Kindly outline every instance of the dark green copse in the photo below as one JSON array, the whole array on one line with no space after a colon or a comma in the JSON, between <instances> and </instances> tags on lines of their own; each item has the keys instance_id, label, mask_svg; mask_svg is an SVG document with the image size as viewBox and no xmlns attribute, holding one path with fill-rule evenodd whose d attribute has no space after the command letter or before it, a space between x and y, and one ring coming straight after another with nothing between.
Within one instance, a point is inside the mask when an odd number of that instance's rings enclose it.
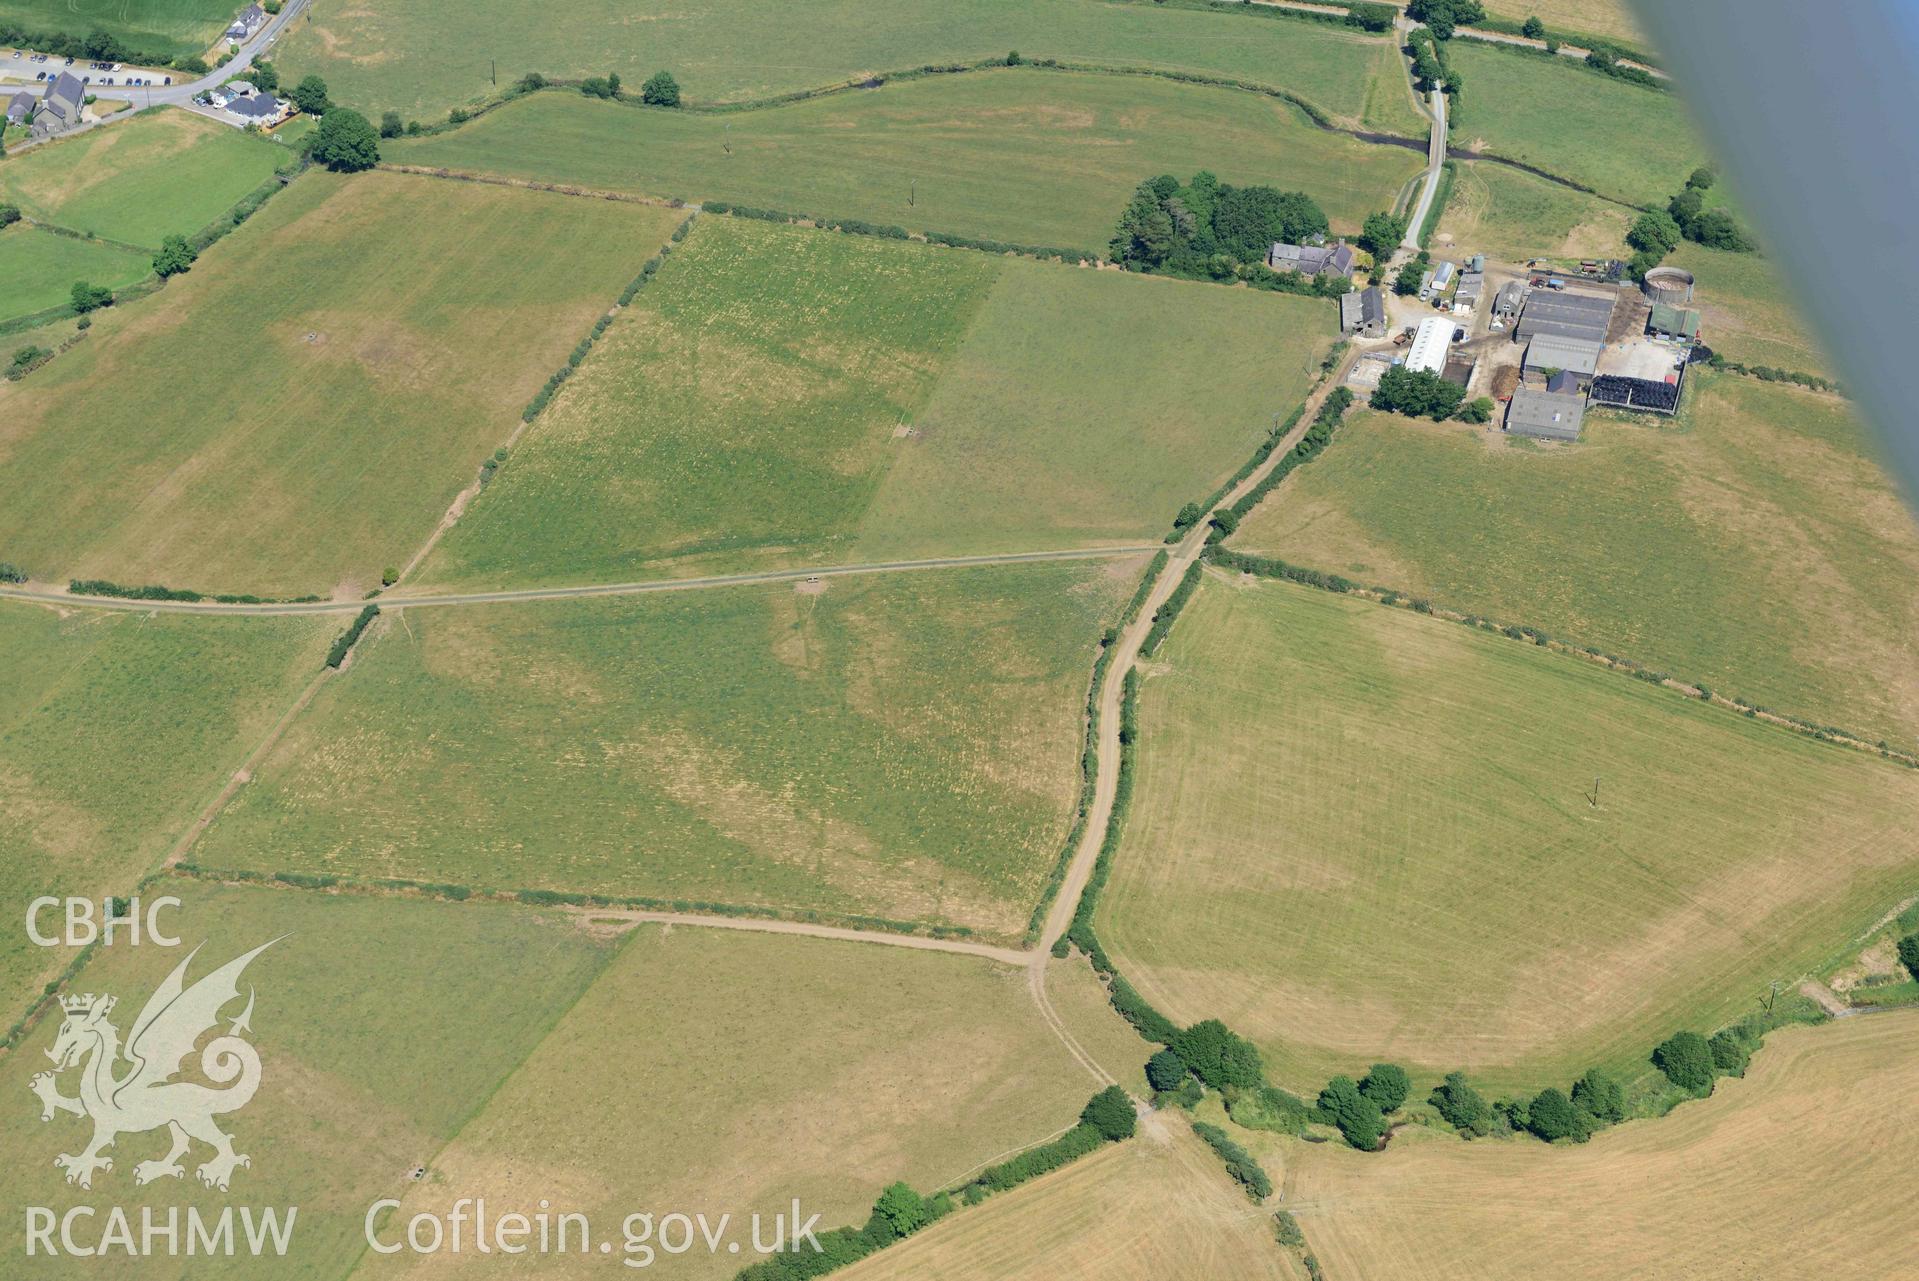
<instances>
[{"instance_id":1,"label":"dark green copse","mask_svg":"<svg viewBox=\"0 0 1919 1281\"><path fill-rule=\"evenodd\" d=\"M1358 1086L1348 1076L1332 1077L1317 1099L1319 1113L1327 1122L1336 1126L1351 1146L1364 1151L1376 1150L1385 1131L1385 1124L1379 1106L1361 1093Z\"/></svg>"},{"instance_id":2,"label":"dark green copse","mask_svg":"<svg viewBox=\"0 0 1919 1281\"><path fill-rule=\"evenodd\" d=\"M315 158L335 172L357 172L372 169L379 161L378 137L374 128L364 116L350 109L336 108L327 112L317 129L312 153Z\"/></svg>"},{"instance_id":3,"label":"dark green copse","mask_svg":"<svg viewBox=\"0 0 1919 1281\"><path fill-rule=\"evenodd\" d=\"M1161 1091L1177 1089L1187 1077L1190 1070L1184 1059L1174 1050L1167 1048L1157 1052L1148 1060L1145 1070L1149 1084L1156 1090Z\"/></svg>"},{"instance_id":4,"label":"dark green copse","mask_svg":"<svg viewBox=\"0 0 1919 1281\"><path fill-rule=\"evenodd\" d=\"M1411 1084L1408 1075L1402 1067L1389 1063L1376 1063L1358 1085L1360 1093L1377 1105L1382 1113L1391 1113L1402 1105L1410 1092Z\"/></svg>"},{"instance_id":5,"label":"dark green copse","mask_svg":"<svg viewBox=\"0 0 1919 1281\"><path fill-rule=\"evenodd\" d=\"M1651 1061L1677 1086L1700 1096L1711 1094L1715 1072L1713 1054L1705 1038L1694 1032L1683 1031L1673 1035L1654 1050Z\"/></svg>"},{"instance_id":6,"label":"dark green copse","mask_svg":"<svg viewBox=\"0 0 1919 1281\"><path fill-rule=\"evenodd\" d=\"M1131 1099L1121 1087L1114 1085L1106 1088L1093 1096L1082 1111L1080 1122L1093 1126L1107 1141L1116 1141L1132 1137L1136 1127L1136 1113Z\"/></svg>"},{"instance_id":7,"label":"dark green copse","mask_svg":"<svg viewBox=\"0 0 1919 1281\"><path fill-rule=\"evenodd\" d=\"M1257 1048L1215 1019L1201 1022L1177 1034L1171 1046L1202 1081L1213 1088L1223 1090L1230 1086L1251 1088L1263 1083L1263 1068Z\"/></svg>"},{"instance_id":8,"label":"dark green copse","mask_svg":"<svg viewBox=\"0 0 1919 1281\"><path fill-rule=\"evenodd\" d=\"M1625 1118L1624 1093L1619 1083L1595 1067L1590 1070L1575 1083L1571 1095L1572 1104L1598 1121L1605 1123L1617 1123Z\"/></svg>"}]
</instances>

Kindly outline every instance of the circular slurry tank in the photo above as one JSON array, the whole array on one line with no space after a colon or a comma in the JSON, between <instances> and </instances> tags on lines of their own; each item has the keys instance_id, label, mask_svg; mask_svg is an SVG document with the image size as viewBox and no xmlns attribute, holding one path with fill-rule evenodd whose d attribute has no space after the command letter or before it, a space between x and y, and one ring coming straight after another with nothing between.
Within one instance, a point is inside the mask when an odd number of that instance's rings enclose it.
<instances>
[{"instance_id":1,"label":"circular slurry tank","mask_svg":"<svg viewBox=\"0 0 1919 1281\"><path fill-rule=\"evenodd\" d=\"M1676 305L1680 305L1691 301L1695 282L1693 274L1678 267L1663 266L1654 268L1646 273L1642 286L1643 293L1653 301Z\"/></svg>"}]
</instances>

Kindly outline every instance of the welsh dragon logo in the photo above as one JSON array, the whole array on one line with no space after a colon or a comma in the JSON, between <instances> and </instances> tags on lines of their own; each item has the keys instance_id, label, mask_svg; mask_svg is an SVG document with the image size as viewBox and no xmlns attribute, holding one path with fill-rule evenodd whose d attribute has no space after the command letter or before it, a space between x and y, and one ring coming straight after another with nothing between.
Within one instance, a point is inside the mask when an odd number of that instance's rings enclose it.
<instances>
[{"instance_id":1,"label":"welsh dragon logo","mask_svg":"<svg viewBox=\"0 0 1919 1281\"><path fill-rule=\"evenodd\" d=\"M184 1174L181 1162L195 1139L213 1148L213 1156L195 1170L203 1185L225 1191L236 1167L252 1165L249 1157L234 1150L233 1139L215 1124L214 1117L240 1110L252 1099L261 1081L261 1062L255 1049L241 1034L249 1031L255 996L249 986L246 1007L199 1053L202 1074L221 1088L173 1079L204 1033L216 1027L222 1009L238 997L240 974L275 938L186 986L185 974L199 947L179 964L146 1002L123 1044L110 1018L116 999L90 994L62 998L63 1020L54 1047L46 1053L56 1068L33 1076L29 1087L41 1101L43 1122L62 1112L92 1119L95 1128L91 1142L80 1153L55 1157L68 1182L89 1189L95 1171L112 1171L113 1161L102 1154L121 1135L167 1128L172 1146L162 1159L141 1161L133 1168L136 1185ZM80 1072L77 1098L60 1094L56 1077L76 1066Z\"/></svg>"}]
</instances>

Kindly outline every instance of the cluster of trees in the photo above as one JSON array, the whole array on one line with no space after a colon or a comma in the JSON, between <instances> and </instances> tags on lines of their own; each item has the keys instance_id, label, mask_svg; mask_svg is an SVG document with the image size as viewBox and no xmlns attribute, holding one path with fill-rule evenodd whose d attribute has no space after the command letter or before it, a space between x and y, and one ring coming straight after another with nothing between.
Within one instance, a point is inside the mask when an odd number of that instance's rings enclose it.
<instances>
[{"instance_id":1,"label":"cluster of trees","mask_svg":"<svg viewBox=\"0 0 1919 1281\"><path fill-rule=\"evenodd\" d=\"M1149 1059L1146 1070L1149 1083L1160 1093L1179 1091L1189 1077L1222 1092L1230 1088L1251 1089L1264 1084L1263 1065L1257 1047L1214 1018L1172 1033L1165 1047Z\"/></svg>"},{"instance_id":2,"label":"cluster of trees","mask_svg":"<svg viewBox=\"0 0 1919 1281\"><path fill-rule=\"evenodd\" d=\"M1365 1151L1377 1150L1387 1129L1386 1116L1400 1109L1410 1091L1410 1080L1403 1068L1391 1063L1376 1063L1358 1083L1343 1075L1333 1077L1316 1099L1315 1119L1337 1127L1350 1146Z\"/></svg>"},{"instance_id":3,"label":"cluster of trees","mask_svg":"<svg viewBox=\"0 0 1919 1281\"><path fill-rule=\"evenodd\" d=\"M1372 408L1413 417L1428 417L1436 421L1443 421L1459 412L1466 389L1430 371L1395 366L1385 371L1369 402Z\"/></svg>"},{"instance_id":4,"label":"cluster of trees","mask_svg":"<svg viewBox=\"0 0 1919 1281\"><path fill-rule=\"evenodd\" d=\"M112 290L107 287L95 286L83 281L78 281L73 284L70 293L71 305L76 314L84 316L91 312L111 305L114 299Z\"/></svg>"},{"instance_id":5,"label":"cluster of trees","mask_svg":"<svg viewBox=\"0 0 1919 1281\"><path fill-rule=\"evenodd\" d=\"M1368 215L1356 242L1378 261L1384 261L1399 245L1408 228L1408 219L1382 210Z\"/></svg>"},{"instance_id":6,"label":"cluster of trees","mask_svg":"<svg viewBox=\"0 0 1919 1281\"><path fill-rule=\"evenodd\" d=\"M1529 1100L1505 1100L1499 1105L1515 1129L1524 1129L1547 1143L1567 1139L1583 1143L1594 1133L1625 1118L1626 1112L1623 1088L1614 1080L1596 1068L1590 1070L1574 1084L1569 1094L1551 1086Z\"/></svg>"},{"instance_id":7,"label":"cluster of trees","mask_svg":"<svg viewBox=\"0 0 1919 1281\"><path fill-rule=\"evenodd\" d=\"M352 648L366 628L381 613L378 604L368 604L355 617L330 648L325 665L330 668L339 668Z\"/></svg>"},{"instance_id":8,"label":"cluster of trees","mask_svg":"<svg viewBox=\"0 0 1919 1281\"><path fill-rule=\"evenodd\" d=\"M1237 187L1220 182L1211 172L1200 171L1185 185L1172 175L1162 175L1140 184L1121 216L1109 249L1111 259L1133 268L1195 278L1229 279L1259 272L1278 276L1266 264L1273 241L1303 244L1323 239L1330 229L1324 211L1304 192L1283 192L1268 186ZM1348 282L1335 276L1306 286L1314 291L1344 292Z\"/></svg>"},{"instance_id":9,"label":"cluster of trees","mask_svg":"<svg viewBox=\"0 0 1919 1281\"><path fill-rule=\"evenodd\" d=\"M1404 297L1417 294L1425 272L1430 267L1431 261L1429 252L1421 248L1413 258L1402 264L1393 281L1392 287L1396 295Z\"/></svg>"},{"instance_id":10,"label":"cluster of trees","mask_svg":"<svg viewBox=\"0 0 1919 1281\"><path fill-rule=\"evenodd\" d=\"M1348 5L1345 20L1347 25L1361 28L1369 32L1379 33L1391 30L1397 15L1397 9L1392 5L1371 0L1362 0Z\"/></svg>"},{"instance_id":11,"label":"cluster of trees","mask_svg":"<svg viewBox=\"0 0 1919 1281\"><path fill-rule=\"evenodd\" d=\"M1629 265L1636 280L1656 265L1684 239L1729 252L1753 252L1757 246L1727 209L1704 209L1704 193L1714 185L1715 177L1711 170L1702 166L1694 171L1683 190L1671 198L1666 209L1647 211L1638 217L1627 232L1627 242L1636 252Z\"/></svg>"},{"instance_id":12,"label":"cluster of trees","mask_svg":"<svg viewBox=\"0 0 1919 1281\"><path fill-rule=\"evenodd\" d=\"M1912 978L1919 981L1919 933L1902 936L1897 945L1897 953L1900 963L1905 966Z\"/></svg>"},{"instance_id":13,"label":"cluster of trees","mask_svg":"<svg viewBox=\"0 0 1919 1281\"><path fill-rule=\"evenodd\" d=\"M0 23L0 44L42 51L59 57L129 63L157 67L164 66L203 74L208 69L203 59L193 55L179 55L155 46L131 45L111 33L96 28L83 38L64 32L33 31L13 23Z\"/></svg>"},{"instance_id":14,"label":"cluster of trees","mask_svg":"<svg viewBox=\"0 0 1919 1281\"><path fill-rule=\"evenodd\" d=\"M1409 18L1429 28L1435 36L1442 40L1451 38L1456 27L1480 22L1485 19L1485 11L1479 0L1411 0L1406 9Z\"/></svg>"},{"instance_id":15,"label":"cluster of trees","mask_svg":"<svg viewBox=\"0 0 1919 1281\"><path fill-rule=\"evenodd\" d=\"M1717 1077L1722 1075L1743 1076L1756 1043L1741 1027L1722 1029L1709 1038L1688 1030L1676 1033L1654 1049L1651 1060L1675 1086L1697 1097L1710 1096Z\"/></svg>"},{"instance_id":16,"label":"cluster of trees","mask_svg":"<svg viewBox=\"0 0 1919 1281\"><path fill-rule=\"evenodd\" d=\"M159 251L152 260L152 266L157 275L164 279L187 271L197 258L197 252L182 235L172 234L164 237Z\"/></svg>"},{"instance_id":17,"label":"cluster of trees","mask_svg":"<svg viewBox=\"0 0 1919 1281\"><path fill-rule=\"evenodd\" d=\"M0 230L21 220L22 214L16 205L9 203L0 203Z\"/></svg>"},{"instance_id":18,"label":"cluster of trees","mask_svg":"<svg viewBox=\"0 0 1919 1281\"><path fill-rule=\"evenodd\" d=\"M640 98L643 104L655 106L676 107L681 106L681 92L676 80L668 71L660 70L643 82ZM621 98L621 78L616 72L602 77L590 77L581 82L580 89L585 96L611 100ZM537 73L530 73L520 81L519 89L523 92L543 87L548 81Z\"/></svg>"},{"instance_id":19,"label":"cluster of trees","mask_svg":"<svg viewBox=\"0 0 1919 1281\"><path fill-rule=\"evenodd\" d=\"M1412 59L1412 73L1417 87L1423 92L1439 88L1457 101L1464 80L1447 59L1442 44L1430 29L1420 28L1412 31L1407 47Z\"/></svg>"},{"instance_id":20,"label":"cluster of trees","mask_svg":"<svg viewBox=\"0 0 1919 1281\"><path fill-rule=\"evenodd\" d=\"M323 117L332 109L328 88L324 80L315 74L304 77L289 91L288 96L298 110L305 114ZM277 74L274 79L276 89L278 84Z\"/></svg>"},{"instance_id":21,"label":"cluster of trees","mask_svg":"<svg viewBox=\"0 0 1919 1281\"><path fill-rule=\"evenodd\" d=\"M379 161L379 138L374 128L364 115L348 108L336 108L326 112L312 138L310 155L331 170L338 172L357 172L372 169Z\"/></svg>"}]
</instances>

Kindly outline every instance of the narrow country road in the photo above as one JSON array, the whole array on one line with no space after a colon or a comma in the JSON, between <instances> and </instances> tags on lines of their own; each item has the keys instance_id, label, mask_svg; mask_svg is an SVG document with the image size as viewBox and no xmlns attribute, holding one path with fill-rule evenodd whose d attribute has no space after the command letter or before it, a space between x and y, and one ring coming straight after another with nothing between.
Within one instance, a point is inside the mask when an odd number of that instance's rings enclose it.
<instances>
[{"instance_id":1,"label":"narrow country road","mask_svg":"<svg viewBox=\"0 0 1919 1281\"><path fill-rule=\"evenodd\" d=\"M900 572L1122 557L1159 551L1158 544L1099 547L865 563L703 577L467 593L407 595L397 594L358 600L245 604L210 601L141 600L87 595L26 587L0 587L0 599L144 613L173 613L215 615L289 616L357 613L368 604L378 604L383 610L516 603L672 592Z\"/></svg>"},{"instance_id":2,"label":"narrow country road","mask_svg":"<svg viewBox=\"0 0 1919 1281\"><path fill-rule=\"evenodd\" d=\"M1420 248L1419 235L1439 188L1447 152L1447 102L1445 93L1436 88L1428 92L1429 114L1432 121L1428 152L1428 166L1419 198L1410 215L1407 229L1401 243L1403 249L1415 252ZM1402 36L1410 37L1411 23L1402 17L1400 27ZM1407 62L1407 74L1411 77L1411 65Z\"/></svg>"},{"instance_id":3,"label":"narrow country road","mask_svg":"<svg viewBox=\"0 0 1919 1281\"><path fill-rule=\"evenodd\" d=\"M1175 547L1137 614L1115 642L1098 703L1095 790L1085 829L1046 917L1038 941L1028 956L1028 981L1034 1001L1057 1036L1100 1078L1113 1083L1074 1039L1052 1007L1046 988L1046 970L1053 944L1067 932L1104 843L1117 799L1121 750L1119 735L1122 694L1126 674L1133 668L1156 611L1167 601L1186 572L1204 551L1209 524L1201 520ZM1309 398L1299 421L1262 464L1219 501L1214 508L1229 507L1259 484L1298 443L1331 390L1342 384L1360 353L1353 349Z\"/></svg>"}]
</instances>

